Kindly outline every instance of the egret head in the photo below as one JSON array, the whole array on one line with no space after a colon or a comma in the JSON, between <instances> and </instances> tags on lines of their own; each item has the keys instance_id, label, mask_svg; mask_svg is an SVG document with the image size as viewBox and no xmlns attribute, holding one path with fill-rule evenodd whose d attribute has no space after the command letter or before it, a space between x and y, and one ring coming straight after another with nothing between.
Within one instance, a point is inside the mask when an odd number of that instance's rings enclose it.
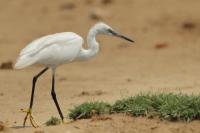
<instances>
[{"instance_id":1,"label":"egret head","mask_svg":"<svg viewBox=\"0 0 200 133\"><path fill-rule=\"evenodd\" d=\"M130 39L127 37L115 31L109 26L106 24L102 22L100 22L96 24L95 27L98 33L108 35L115 36L126 40L131 42L135 42L131 39Z\"/></svg>"}]
</instances>

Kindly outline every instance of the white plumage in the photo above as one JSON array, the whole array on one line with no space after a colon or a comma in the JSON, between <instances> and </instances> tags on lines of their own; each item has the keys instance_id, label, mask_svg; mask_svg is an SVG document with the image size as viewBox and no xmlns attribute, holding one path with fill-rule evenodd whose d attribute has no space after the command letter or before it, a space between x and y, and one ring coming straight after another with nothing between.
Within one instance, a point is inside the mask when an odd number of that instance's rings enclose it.
<instances>
[{"instance_id":1,"label":"white plumage","mask_svg":"<svg viewBox=\"0 0 200 133\"><path fill-rule=\"evenodd\" d=\"M64 32L62 33L58 33L50 35L45 36L35 40L26 46L20 53L20 55L15 66L16 69L20 69L26 67L35 63L43 64L46 66L56 66L71 61L75 58L76 58L82 47L83 41L82 37L72 32Z\"/></svg>"}]
</instances>

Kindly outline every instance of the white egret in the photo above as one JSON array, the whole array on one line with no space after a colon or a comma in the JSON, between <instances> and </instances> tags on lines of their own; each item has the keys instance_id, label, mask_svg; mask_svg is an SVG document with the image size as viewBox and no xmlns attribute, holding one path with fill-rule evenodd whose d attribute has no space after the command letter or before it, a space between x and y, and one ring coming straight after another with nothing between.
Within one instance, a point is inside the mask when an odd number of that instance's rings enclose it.
<instances>
[{"instance_id":1,"label":"white egret","mask_svg":"<svg viewBox=\"0 0 200 133\"><path fill-rule=\"evenodd\" d=\"M57 108L59 114L62 120L64 119L63 115L59 106L54 88L55 78L55 71L57 66L75 61L81 60L85 60L89 59L97 54L99 50L99 44L96 40L96 35L101 34L110 35L122 38L131 42L135 42L134 41L125 36L120 34L116 32L109 26L104 23L100 22L99 22L92 27L89 32L87 38L88 49L85 49L81 46L83 45L83 41L82 37L72 32L63 32L45 36L35 40L29 44L21 51L16 63L14 67L17 69L21 69L34 64L41 64L45 66L43 70L33 77L32 84L32 90L30 102L29 109L25 111L26 113L26 117L25 115L23 126L25 126L28 116L33 127L37 127L38 126L34 120L32 116L32 109L34 96L35 86L37 79L46 71L50 68L52 69L52 87L51 94Z\"/></svg>"}]
</instances>

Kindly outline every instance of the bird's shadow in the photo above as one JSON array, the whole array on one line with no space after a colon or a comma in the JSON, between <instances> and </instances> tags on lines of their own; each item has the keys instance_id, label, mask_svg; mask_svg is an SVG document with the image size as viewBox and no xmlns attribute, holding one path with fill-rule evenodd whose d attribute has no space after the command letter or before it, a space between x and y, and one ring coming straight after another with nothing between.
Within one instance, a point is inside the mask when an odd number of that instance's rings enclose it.
<instances>
[{"instance_id":1,"label":"bird's shadow","mask_svg":"<svg viewBox=\"0 0 200 133\"><path fill-rule=\"evenodd\" d=\"M24 126L26 127L22 126L12 126L9 128L18 129L27 128L31 128L33 126Z\"/></svg>"}]
</instances>

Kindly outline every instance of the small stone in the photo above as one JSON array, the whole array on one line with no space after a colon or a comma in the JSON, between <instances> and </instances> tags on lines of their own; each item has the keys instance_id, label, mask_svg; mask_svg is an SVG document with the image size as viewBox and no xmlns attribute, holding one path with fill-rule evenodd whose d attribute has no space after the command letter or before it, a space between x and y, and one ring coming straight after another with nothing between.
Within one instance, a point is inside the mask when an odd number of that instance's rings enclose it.
<instances>
[{"instance_id":1,"label":"small stone","mask_svg":"<svg viewBox=\"0 0 200 133\"><path fill-rule=\"evenodd\" d=\"M10 61L6 62L1 63L0 68L1 69L13 69L13 63Z\"/></svg>"},{"instance_id":2,"label":"small stone","mask_svg":"<svg viewBox=\"0 0 200 133\"><path fill-rule=\"evenodd\" d=\"M159 43L155 45L155 48L158 49L162 49L168 47L168 44L164 43Z\"/></svg>"},{"instance_id":3,"label":"small stone","mask_svg":"<svg viewBox=\"0 0 200 133\"><path fill-rule=\"evenodd\" d=\"M0 121L0 131L4 131L5 130L5 126L3 122Z\"/></svg>"},{"instance_id":4,"label":"small stone","mask_svg":"<svg viewBox=\"0 0 200 133\"><path fill-rule=\"evenodd\" d=\"M91 11L89 15L90 18L94 20L100 20L108 16L108 13L106 11L99 9L95 9Z\"/></svg>"},{"instance_id":5,"label":"small stone","mask_svg":"<svg viewBox=\"0 0 200 133\"><path fill-rule=\"evenodd\" d=\"M63 10L71 10L75 8L77 6L73 3L65 3L61 5L60 4L60 9Z\"/></svg>"},{"instance_id":6,"label":"small stone","mask_svg":"<svg viewBox=\"0 0 200 133\"><path fill-rule=\"evenodd\" d=\"M82 91L80 95L85 96L86 95L90 95L89 92L85 91Z\"/></svg>"},{"instance_id":7,"label":"small stone","mask_svg":"<svg viewBox=\"0 0 200 133\"><path fill-rule=\"evenodd\" d=\"M112 0L101 0L101 3L104 4L110 4L114 1Z\"/></svg>"},{"instance_id":8,"label":"small stone","mask_svg":"<svg viewBox=\"0 0 200 133\"><path fill-rule=\"evenodd\" d=\"M196 26L196 24L191 22L187 22L183 23L182 27L185 29L194 29Z\"/></svg>"}]
</instances>

